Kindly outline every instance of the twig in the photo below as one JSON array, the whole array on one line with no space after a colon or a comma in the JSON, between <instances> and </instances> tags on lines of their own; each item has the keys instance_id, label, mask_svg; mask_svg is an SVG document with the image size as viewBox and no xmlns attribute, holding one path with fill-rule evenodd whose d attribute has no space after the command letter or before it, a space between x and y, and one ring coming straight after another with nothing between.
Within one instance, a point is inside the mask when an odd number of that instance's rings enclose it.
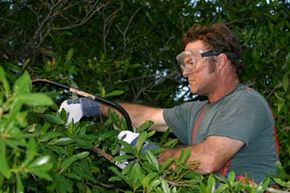
<instances>
[{"instance_id":1,"label":"twig","mask_svg":"<svg viewBox=\"0 0 290 193\"><path fill-rule=\"evenodd\" d=\"M266 189L267 192L274 193L290 193L289 191L280 190L273 188L270 187Z\"/></svg>"},{"instance_id":2,"label":"twig","mask_svg":"<svg viewBox=\"0 0 290 193\"><path fill-rule=\"evenodd\" d=\"M113 157L104 151L100 149L99 148L94 146L92 149L93 152L98 154L103 157L109 161L112 161Z\"/></svg>"},{"instance_id":3,"label":"twig","mask_svg":"<svg viewBox=\"0 0 290 193\"><path fill-rule=\"evenodd\" d=\"M96 13L97 12L106 5L104 4L103 4L99 6L97 6L97 1L88 12L84 18L79 22L69 26L59 27L55 27L52 29L57 30L64 30L71 29L77 27L78 27L87 23Z\"/></svg>"}]
</instances>

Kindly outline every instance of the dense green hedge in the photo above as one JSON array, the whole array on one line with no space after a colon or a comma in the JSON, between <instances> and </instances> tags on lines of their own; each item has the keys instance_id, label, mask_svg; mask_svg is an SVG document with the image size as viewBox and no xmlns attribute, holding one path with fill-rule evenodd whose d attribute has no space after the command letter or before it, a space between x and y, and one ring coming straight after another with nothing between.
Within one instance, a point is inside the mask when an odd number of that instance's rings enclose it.
<instances>
[{"instance_id":1,"label":"dense green hedge","mask_svg":"<svg viewBox=\"0 0 290 193\"><path fill-rule=\"evenodd\" d=\"M64 112L56 113L56 107L48 96L44 94L33 92L30 75L26 72L11 85L2 67L0 67L1 94L0 99L1 110L0 121L0 148L1 152L0 161L0 182L1 192L134 192L173 192L237 192L241 191L252 192L274 191L269 187L270 181L274 181L284 188L289 188L289 183L284 178L286 174L279 165L280 170L279 176L273 176L256 185L235 181L234 173L230 173L229 177L225 178L213 175L203 176L190 169L199 165L198 161L192 162L190 166L185 163L191 152L185 150L177 160L169 159L164 164L159 164L155 155L158 151L152 151L141 152L142 146L145 141L154 140L155 131L147 132L152 122L146 122L137 129L140 134L135 148L116 138L118 132L127 128L126 122L114 112L110 112L108 120L95 122L91 120L83 121L77 124L66 125ZM174 147L177 143L177 139L171 139L168 132L157 138L160 139L154 142L162 148ZM131 160L125 169L120 169L116 164L127 160ZM174 161L178 169L173 171L168 168ZM120 154L120 148L126 154ZM57 93L48 93L52 96Z\"/></svg>"},{"instance_id":2,"label":"dense green hedge","mask_svg":"<svg viewBox=\"0 0 290 193\"><path fill-rule=\"evenodd\" d=\"M280 156L282 165L286 172L280 167L276 181L285 189L289 188L290 158L289 113L290 106L289 81L290 69L289 38L289 2L285 1L226 1L195 1L191 3L177 0L165 1L93 1L85 0L76 2L68 1L45 1L0 1L0 64L4 70L1 69L0 98L0 191L11 192L24 190L28 192L70 192L74 191L85 192L149 191L162 192L170 191L189 192L187 191L208 192L221 180L214 176L201 176L182 168L176 173L168 172L165 166L156 169L154 154L141 155L137 150L128 149L128 153L139 160L122 173L111 163L91 152L91 147L98 147L116 157L120 143L115 139L118 132L127 126L113 114L107 119L87 120L75 125L65 126L64 115L56 114L60 102L71 96L67 93L44 85L31 86L31 79L46 78L77 87L94 94L114 100L122 100L166 107L177 104L191 96L187 92L180 92L188 87L177 72L175 65L175 55L181 51L181 36L193 22L203 23L226 22L240 39L244 50L243 59L245 66L241 79L261 92L269 102L275 117L280 146ZM172 146L177 142L166 135L148 133L144 131L144 139L148 137L164 146ZM234 182L230 178L225 180L222 192L232 192L251 187ZM140 170L136 178L131 176ZM151 124L145 123L142 130ZM263 187L269 182L265 179ZM260 188L252 191L262 191ZM170 144L165 144L168 139Z\"/></svg>"}]
</instances>

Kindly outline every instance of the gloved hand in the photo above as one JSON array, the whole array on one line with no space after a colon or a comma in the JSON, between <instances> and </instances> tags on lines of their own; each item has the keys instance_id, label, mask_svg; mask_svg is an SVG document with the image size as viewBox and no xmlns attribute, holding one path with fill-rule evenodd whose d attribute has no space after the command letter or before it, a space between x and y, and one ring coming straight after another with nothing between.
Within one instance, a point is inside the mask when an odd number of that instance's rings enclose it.
<instances>
[{"instance_id":1,"label":"gloved hand","mask_svg":"<svg viewBox=\"0 0 290 193\"><path fill-rule=\"evenodd\" d=\"M132 146L135 147L139 136L139 133L135 133L131 131L125 130L126 131L121 131L118 135L118 139L122 140L126 142ZM142 147L141 152L142 153L143 153L147 150L159 149L159 147L158 146L153 144L146 141L145 141Z\"/></svg>"},{"instance_id":2,"label":"gloved hand","mask_svg":"<svg viewBox=\"0 0 290 193\"><path fill-rule=\"evenodd\" d=\"M118 135L118 139L119 139L126 142L132 146L135 147L139 136L139 133L137 133L127 130L123 131L121 131ZM142 153L146 153L144 152L148 150L159 149L159 147L158 146L153 144L146 141L145 142L142 147L141 152ZM125 160L121 162L117 162L116 164L118 167L123 169L128 165L129 161L130 160ZM125 155L125 152L121 151L120 150L120 155Z\"/></svg>"},{"instance_id":3,"label":"gloved hand","mask_svg":"<svg viewBox=\"0 0 290 193\"><path fill-rule=\"evenodd\" d=\"M91 117L95 116L99 116L101 114L100 109L100 104L97 102L93 100L83 97L84 98L70 99L66 100L61 104L60 109L59 111L63 110L61 109L65 110L68 115L67 124L71 123L73 120L75 124L77 122L84 116Z\"/></svg>"}]
</instances>

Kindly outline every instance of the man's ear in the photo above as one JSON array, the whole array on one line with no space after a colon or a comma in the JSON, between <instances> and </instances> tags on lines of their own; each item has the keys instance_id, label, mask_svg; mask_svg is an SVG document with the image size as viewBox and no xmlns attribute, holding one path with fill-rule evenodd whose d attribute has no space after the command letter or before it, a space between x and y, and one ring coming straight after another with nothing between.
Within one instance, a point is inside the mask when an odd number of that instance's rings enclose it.
<instances>
[{"instance_id":1,"label":"man's ear","mask_svg":"<svg viewBox=\"0 0 290 193\"><path fill-rule=\"evenodd\" d=\"M229 61L228 60L227 56L223 53L222 53L218 55L217 58L217 64L218 66L223 68L223 67L227 65Z\"/></svg>"}]
</instances>

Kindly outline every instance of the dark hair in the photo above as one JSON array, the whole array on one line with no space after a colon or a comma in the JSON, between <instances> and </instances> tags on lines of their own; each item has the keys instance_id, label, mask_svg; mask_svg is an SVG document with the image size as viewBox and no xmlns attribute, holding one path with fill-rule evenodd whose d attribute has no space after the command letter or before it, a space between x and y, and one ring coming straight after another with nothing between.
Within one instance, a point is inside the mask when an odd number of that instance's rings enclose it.
<instances>
[{"instance_id":1,"label":"dark hair","mask_svg":"<svg viewBox=\"0 0 290 193\"><path fill-rule=\"evenodd\" d=\"M207 49L212 49L217 52L226 54L229 59L231 62L237 74L239 74L242 69L243 65L241 59L241 47L239 41L226 25L221 23L217 23L217 24L210 25L206 25L194 24L184 35L183 39L184 47L189 43L192 42L199 40L203 41L203 43L209 48Z\"/></svg>"}]
</instances>

